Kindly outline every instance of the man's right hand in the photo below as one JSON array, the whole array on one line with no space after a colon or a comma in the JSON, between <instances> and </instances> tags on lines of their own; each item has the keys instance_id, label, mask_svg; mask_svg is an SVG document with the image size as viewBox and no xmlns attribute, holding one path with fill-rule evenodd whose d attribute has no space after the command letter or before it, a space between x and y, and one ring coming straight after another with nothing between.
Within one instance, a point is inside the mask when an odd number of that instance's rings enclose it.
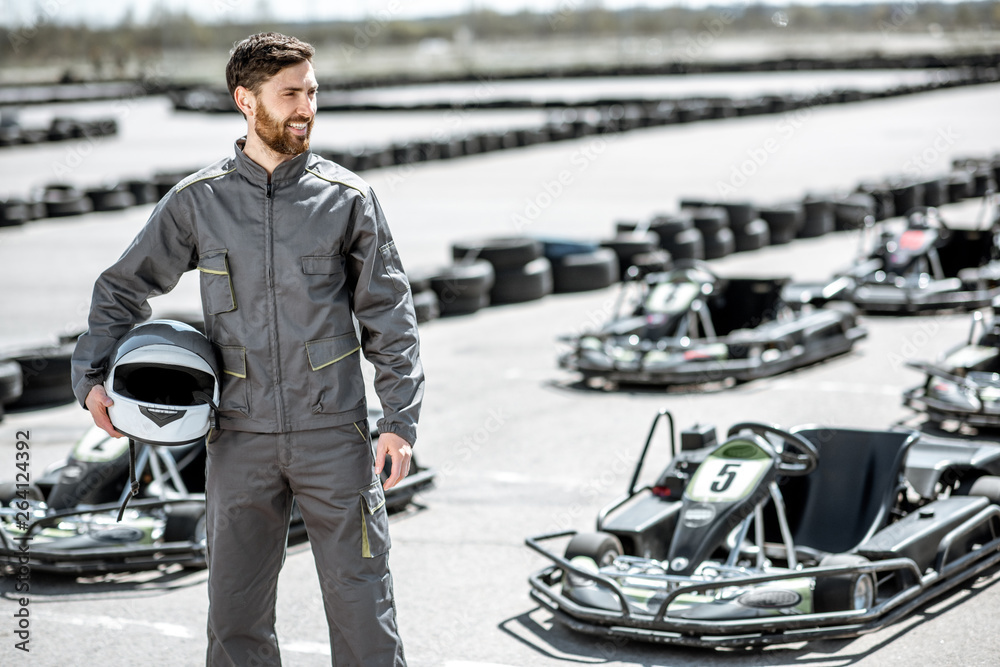
<instances>
[{"instance_id":1,"label":"man's right hand","mask_svg":"<svg viewBox=\"0 0 1000 667\"><path fill-rule=\"evenodd\" d=\"M93 386L87 396L85 404L97 426L114 438L126 437L117 431L111 422L106 409L113 404L113 400L108 396L103 385L98 384Z\"/></svg>"}]
</instances>

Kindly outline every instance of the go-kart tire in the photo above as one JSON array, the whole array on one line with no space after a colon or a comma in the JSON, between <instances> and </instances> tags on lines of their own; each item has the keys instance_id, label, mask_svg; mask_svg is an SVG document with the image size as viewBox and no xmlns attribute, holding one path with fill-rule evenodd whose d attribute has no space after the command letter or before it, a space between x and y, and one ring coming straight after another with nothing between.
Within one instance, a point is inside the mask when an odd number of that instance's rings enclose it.
<instances>
[{"instance_id":1,"label":"go-kart tire","mask_svg":"<svg viewBox=\"0 0 1000 667\"><path fill-rule=\"evenodd\" d=\"M201 524L200 530L204 532L204 520L206 509L205 504L201 502L187 502L163 506L166 514L166 519L162 541L169 542L200 541L204 536L199 536L199 524Z\"/></svg>"},{"instance_id":2,"label":"go-kart tire","mask_svg":"<svg viewBox=\"0 0 1000 667\"><path fill-rule=\"evenodd\" d=\"M12 226L22 224L31 218L29 207L23 200L13 198L0 201L0 226Z\"/></svg>"},{"instance_id":3,"label":"go-kart tire","mask_svg":"<svg viewBox=\"0 0 1000 667\"><path fill-rule=\"evenodd\" d=\"M44 494L37 485L30 483L26 486L23 485L19 487L17 483L13 482L2 482L0 485L0 507L8 507L13 500L32 500L41 502L45 500Z\"/></svg>"},{"instance_id":4,"label":"go-kart tire","mask_svg":"<svg viewBox=\"0 0 1000 667\"><path fill-rule=\"evenodd\" d=\"M489 294L484 294L466 297L455 297L451 301L439 300L440 317L458 315L465 315L474 313L490 305L490 299Z\"/></svg>"},{"instance_id":5,"label":"go-kart tire","mask_svg":"<svg viewBox=\"0 0 1000 667\"><path fill-rule=\"evenodd\" d=\"M660 247L660 240L657 234L650 232L635 232L626 234L619 234L613 238L601 242L601 246L614 251L618 259L619 270L621 279L625 277L625 272L632 264L633 258L637 255L650 252Z\"/></svg>"},{"instance_id":6,"label":"go-kart tire","mask_svg":"<svg viewBox=\"0 0 1000 667\"><path fill-rule=\"evenodd\" d=\"M21 397L5 405L8 411L61 405L72 403L75 399L71 382L71 358L76 342L56 346L18 352L11 355L11 360L17 361L21 367L23 386Z\"/></svg>"},{"instance_id":7,"label":"go-kart tire","mask_svg":"<svg viewBox=\"0 0 1000 667\"><path fill-rule=\"evenodd\" d=\"M823 198L808 198L802 202L804 217L802 226L797 234L798 238L813 238L822 236L835 230L836 224L833 201Z\"/></svg>"},{"instance_id":8,"label":"go-kart tire","mask_svg":"<svg viewBox=\"0 0 1000 667\"><path fill-rule=\"evenodd\" d=\"M437 295L433 291L427 290L413 294L413 301L417 323L419 324L428 322L440 317L440 305Z\"/></svg>"},{"instance_id":9,"label":"go-kart tire","mask_svg":"<svg viewBox=\"0 0 1000 667\"><path fill-rule=\"evenodd\" d=\"M522 266L497 270L496 275L496 281L490 293L490 304L516 303L537 300L553 292L553 276L551 263L546 257L539 257Z\"/></svg>"},{"instance_id":10,"label":"go-kart tire","mask_svg":"<svg viewBox=\"0 0 1000 667\"><path fill-rule=\"evenodd\" d=\"M871 597L866 596L865 608L870 608L873 604L876 590L873 575L869 573L860 574L848 572L840 575L817 577L813 597L814 613L825 613L856 610L856 597L860 587L866 586ZM864 565L870 562L867 558L856 554L833 554L824 557L820 563L820 567L847 566L855 566Z\"/></svg>"},{"instance_id":11,"label":"go-kart tire","mask_svg":"<svg viewBox=\"0 0 1000 667\"><path fill-rule=\"evenodd\" d=\"M670 250L669 244L678 234L694 228L694 222L689 211L685 210L677 214L670 214L654 216L649 225L649 229L655 233L660 237L660 247L666 250Z\"/></svg>"},{"instance_id":12,"label":"go-kart tire","mask_svg":"<svg viewBox=\"0 0 1000 667\"><path fill-rule=\"evenodd\" d=\"M43 194L43 200L45 204L46 216L50 218L71 216L88 213L93 210L93 205L90 199L84 193L73 186L62 184L53 184L46 187Z\"/></svg>"},{"instance_id":13,"label":"go-kart tire","mask_svg":"<svg viewBox=\"0 0 1000 667\"><path fill-rule=\"evenodd\" d=\"M460 262L469 257L489 261L495 269L510 268L522 266L543 256L543 245L541 241L532 238L522 237L502 237L459 242L452 244L452 254L455 261Z\"/></svg>"},{"instance_id":14,"label":"go-kart tire","mask_svg":"<svg viewBox=\"0 0 1000 667\"><path fill-rule=\"evenodd\" d=\"M736 252L741 252L757 250L770 245L770 230L767 224L764 220L758 218L750 222L741 228L734 230L736 248Z\"/></svg>"},{"instance_id":15,"label":"go-kart tire","mask_svg":"<svg viewBox=\"0 0 1000 667\"><path fill-rule=\"evenodd\" d=\"M712 235L705 236L705 260L721 258L732 254L735 250L736 246L735 237L732 230L727 227L718 230Z\"/></svg>"},{"instance_id":16,"label":"go-kart tire","mask_svg":"<svg viewBox=\"0 0 1000 667\"><path fill-rule=\"evenodd\" d=\"M874 196L866 193L854 193L837 200L834 206L835 231L848 231L862 229L865 225L866 219L875 219L877 214L877 204Z\"/></svg>"},{"instance_id":17,"label":"go-kart tire","mask_svg":"<svg viewBox=\"0 0 1000 667\"><path fill-rule=\"evenodd\" d=\"M141 205L158 202L157 186L148 180L142 179L133 179L125 182L124 184L132 194L135 200L135 205Z\"/></svg>"},{"instance_id":18,"label":"go-kart tire","mask_svg":"<svg viewBox=\"0 0 1000 667\"><path fill-rule=\"evenodd\" d=\"M431 289L431 279L435 274L433 270L423 269L414 269L416 270L406 271L407 282L409 283L411 293L415 295L418 293L427 291Z\"/></svg>"},{"instance_id":19,"label":"go-kart tire","mask_svg":"<svg viewBox=\"0 0 1000 667\"><path fill-rule=\"evenodd\" d=\"M711 237L719 231L730 227L729 217L726 209L720 206L704 206L689 209L692 217L694 226L702 232L703 236L707 239Z\"/></svg>"},{"instance_id":20,"label":"go-kart tire","mask_svg":"<svg viewBox=\"0 0 1000 667\"><path fill-rule=\"evenodd\" d=\"M135 205L136 201L135 196L125 184L120 184L102 188L94 188L86 191L86 195L92 202L93 210L98 211L106 211L121 210Z\"/></svg>"},{"instance_id":21,"label":"go-kart tire","mask_svg":"<svg viewBox=\"0 0 1000 667\"><path fill-rule=\"evenodd\" d=\"M983 496L990 500L991 503L1000 505L1000 476L985 475L977 479L972 485L968 495L973 496Z\"/></svg>"},{"instance_id":22,"label":"go-kart tire","mask_svg":"<svg viewBox=\"0 0 1000 667\"><path fill-rule=\"evenodd\" d=\"M447 304L457 299L469 299L487 295L495 283L495 271L492 264L485 260L476 260L467 264L458 264L446 267L430 277L431 289L437 294L444 313Z\"/></svg>"},{"instance_id":23,"label":"go-kart tire","mask_svg":"<svg viewBox=\"0 0 1000 667\"><path fill-rule=\"evenodd\" d=\"M17 400L21 395L23 391L23 378L20 364L15 361L8 360L4 360L0 362L0 406Z\"/></svg>"},{"instance_id":24,"label":"go-kart tire","mask_svg":"<svg viewBox=\"0 0 1000 667\"><path fill-rule=\"evenodd\" d=\"M617 255L613 250L606 248L598 248L589 252L575 253L567 255L553 262L553 291L557 293L581 292L606 288L619 280L620 270Z\"/></svg>"},{"instance_id":25,"label":"go-kart tire","mask_svg":"<svg viewBox=\"0 0 1000 667\"><path fill-rule=\"evenodd\" d=\"M972 197L974 189L974 183L972 175L966 171L958 171L951 174L948 180L948 197L949 203L956 203Z\"/></svg>"},{"instance_id":26,"label":"go-kart tire","mask_svg":"<svg viewBox=\"0 0 1000 667\"><path fill-rule=\"evenodd\" d=\"M768 225L770 232L770 241L772 245L788 243L795 238L804 221L804 213L801 205L794 204L761 208L759 212L761 217Z\"/></svg>"},{"instance_id":27,"label":"go-kart tire","mask_svg":"<svg viewBox=\"0 0 1000 667\"><path fill-rule=\"evenodd\" d=\"M572 537L564 553L564 558L569 561L578 556L584 556L592 559L599 567L611 564L616 556L625 554L621 541L614 535L604 532L594 532L592 533L578 533Z\"/></svg>"},{"instance_id":28,"label":"go-kart tire","mask_svg":"<svg viewBox=\"0 0 1000 667\"><path fill-rule=\"evenodd\" d=\"M934 178L921 183L923 191L923 205L935 207L948 203L948 182L946 178Z\"/></svg>"},{"instance_id":29,"label":"go-kart tire","mask_svg":"<svg viewBox=\"0 0 1000 667\"><path fill-rule=\"evenodd\" d=\"M739 236L738 231L744 228L755 220L759 219L759 213L755 205L747 202L719 202L717 206L724 208L728 216L729 226L737 232L737 236Z\"/></svg>"},{"instance_id":30,"label":"go-kart tire","mask_svg":"<svg viewBox=\"0 0 1000 667\"><path fill-rule=\"evenodd\" d=\"M893 196L895 212L899 215L906 215L913 209L923 205L923 189L920 183L904 182L896 185L890 188Z\"/></svg>"},{"instance_id":31,"label":"go-kart tire","mask_svg":"<svg viewBox=\"0 0 1000 667\"><path fill-rule=\"evenodd\" d=\"M686 259L690 259L705 260L705 254L704 237L700 230L692 227L675 234L672 239L665 243L665 249L672 255L675 260Z\"/></svg>"}]
</instances>

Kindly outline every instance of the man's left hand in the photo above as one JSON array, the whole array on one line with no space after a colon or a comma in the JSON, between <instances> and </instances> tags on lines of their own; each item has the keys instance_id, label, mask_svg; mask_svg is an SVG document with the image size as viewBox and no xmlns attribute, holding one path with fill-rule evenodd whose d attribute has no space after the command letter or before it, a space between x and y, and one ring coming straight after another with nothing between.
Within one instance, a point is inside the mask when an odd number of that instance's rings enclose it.
<instances>
[{"instance_id":1,"label":"man's left hand","mask_svg":"<svg viewBox=\"0 0 1000 667\"><path fill-rule=\"evenodd\" d=\"M408 472L412 455L412 446L400 436L390 432L380 433L377 444L375 465L377 473L383 469L387 453L391 459L391 473L383 485L384 490L392 488L405 478Z\"/></svg>"}]
</instances>

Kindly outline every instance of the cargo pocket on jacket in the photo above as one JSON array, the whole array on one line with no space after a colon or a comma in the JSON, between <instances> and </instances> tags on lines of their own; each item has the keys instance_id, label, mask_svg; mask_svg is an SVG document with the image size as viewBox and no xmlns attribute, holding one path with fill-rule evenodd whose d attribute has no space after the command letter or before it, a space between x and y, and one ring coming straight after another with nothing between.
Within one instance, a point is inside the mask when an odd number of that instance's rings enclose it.
<instances>
[{"instance_id":1,"label":"cargo pocket on jacket","mask_svg":"<svg viewBox=\"0 0 1000 667\"><path fill-rule=\"evenodd\" d=\"M208 251L200 255L197 267L201 278L200 282L202 297L208 314L218 314L232 311L236 309L236 304L227 257L227 249Z\"/></svg>"},{"instance_id":2,"label":"cargo pocket on jacket","mask_svg":"<svg viewBox=\"0 0 1000 667\"><path fill-rule=\"evenodd\" d=\"M394 241L391 241L379 248L386 271L392 282L394 287L397 292L404 293L409 290L409 285L407 277L401 268L402 267Z\"/></svg>"},{"instance_id":3,"label":"cargo pocket on jacket","mask_svg":"<svg viewBox=\"0 0 1000 667\"><path fill-rule=\"evenodd\" d=\"M361 347L354 332L338 336L310 341L305 344L310 372L308 383L314 414L335 414L356 408L364 400L364 386L361 372L359 351Z\"/></svg>"},{"instance_id":4,"label":"cargo pocket on jacket","mask_svg":"<svg viewBox=\"0 0 1000 667\"><path fill-rule=\"evenodd\" d=\"M230 413L235 412L242 416L248 417L250 413L250 390L247 378L246 357L246 348L242 346L232 346L218 345L223 367L223 374L221 380L221 393L219 409L221 413Z\"/></svg>"},{"instance_id":5,"label":"cargo pocket on jacket","mask_svg":"<svg viewBox=\"0 0 1000 667\"><path fill-rule=\"evenodd\" d=\"M369 486L360 490L362 522L361 529L362 539L361 550L363 558L372 558L387 553L391 545L385 503L384 492L380 482L376 481Z\"/></svg>"}]
</instances>

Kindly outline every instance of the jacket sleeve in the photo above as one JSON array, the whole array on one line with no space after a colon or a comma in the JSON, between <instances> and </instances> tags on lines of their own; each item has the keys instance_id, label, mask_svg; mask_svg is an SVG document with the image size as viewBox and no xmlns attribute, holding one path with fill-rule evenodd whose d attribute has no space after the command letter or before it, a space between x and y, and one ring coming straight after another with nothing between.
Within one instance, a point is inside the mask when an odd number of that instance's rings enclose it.
<instances>
[{"instance_id":1,"label":"jacket sleeve","mask_svg":"<svg viewBox=\"0 0 1000 667\"><path fill-rule=\"evenodd\" d=\"M86 398L92 387L103 382L106 376L109 358L117 341L137 323L147 320L151 314L148 298L171 291L183 273L197 266L196 246L190 230L175 200L176 193L172 193L157 205L146 224L119 259L99 276L94 287L88 321L88 330L78 339L72 359L72 381L74 392L81 405L85 405Z\"/></svg>"},{"instance_id":2,"label":"jacket sleeve","mask_svg":"<svg viewBox=\"0 0 1000 667\"><path fill-rule=\"evenodd\" d=\"M419 343L416 318L409 286L382 210L370 187L365 197L356 202L345 245L348 274L353 288L353 308L361 328L361 343L366 357L375 367L375 390L382 404L384 416L378 423L380 432L394 432L412 445L416 442L416 428L424 392L424 376L419 354Z\"/></svg>"}]
</instances>

